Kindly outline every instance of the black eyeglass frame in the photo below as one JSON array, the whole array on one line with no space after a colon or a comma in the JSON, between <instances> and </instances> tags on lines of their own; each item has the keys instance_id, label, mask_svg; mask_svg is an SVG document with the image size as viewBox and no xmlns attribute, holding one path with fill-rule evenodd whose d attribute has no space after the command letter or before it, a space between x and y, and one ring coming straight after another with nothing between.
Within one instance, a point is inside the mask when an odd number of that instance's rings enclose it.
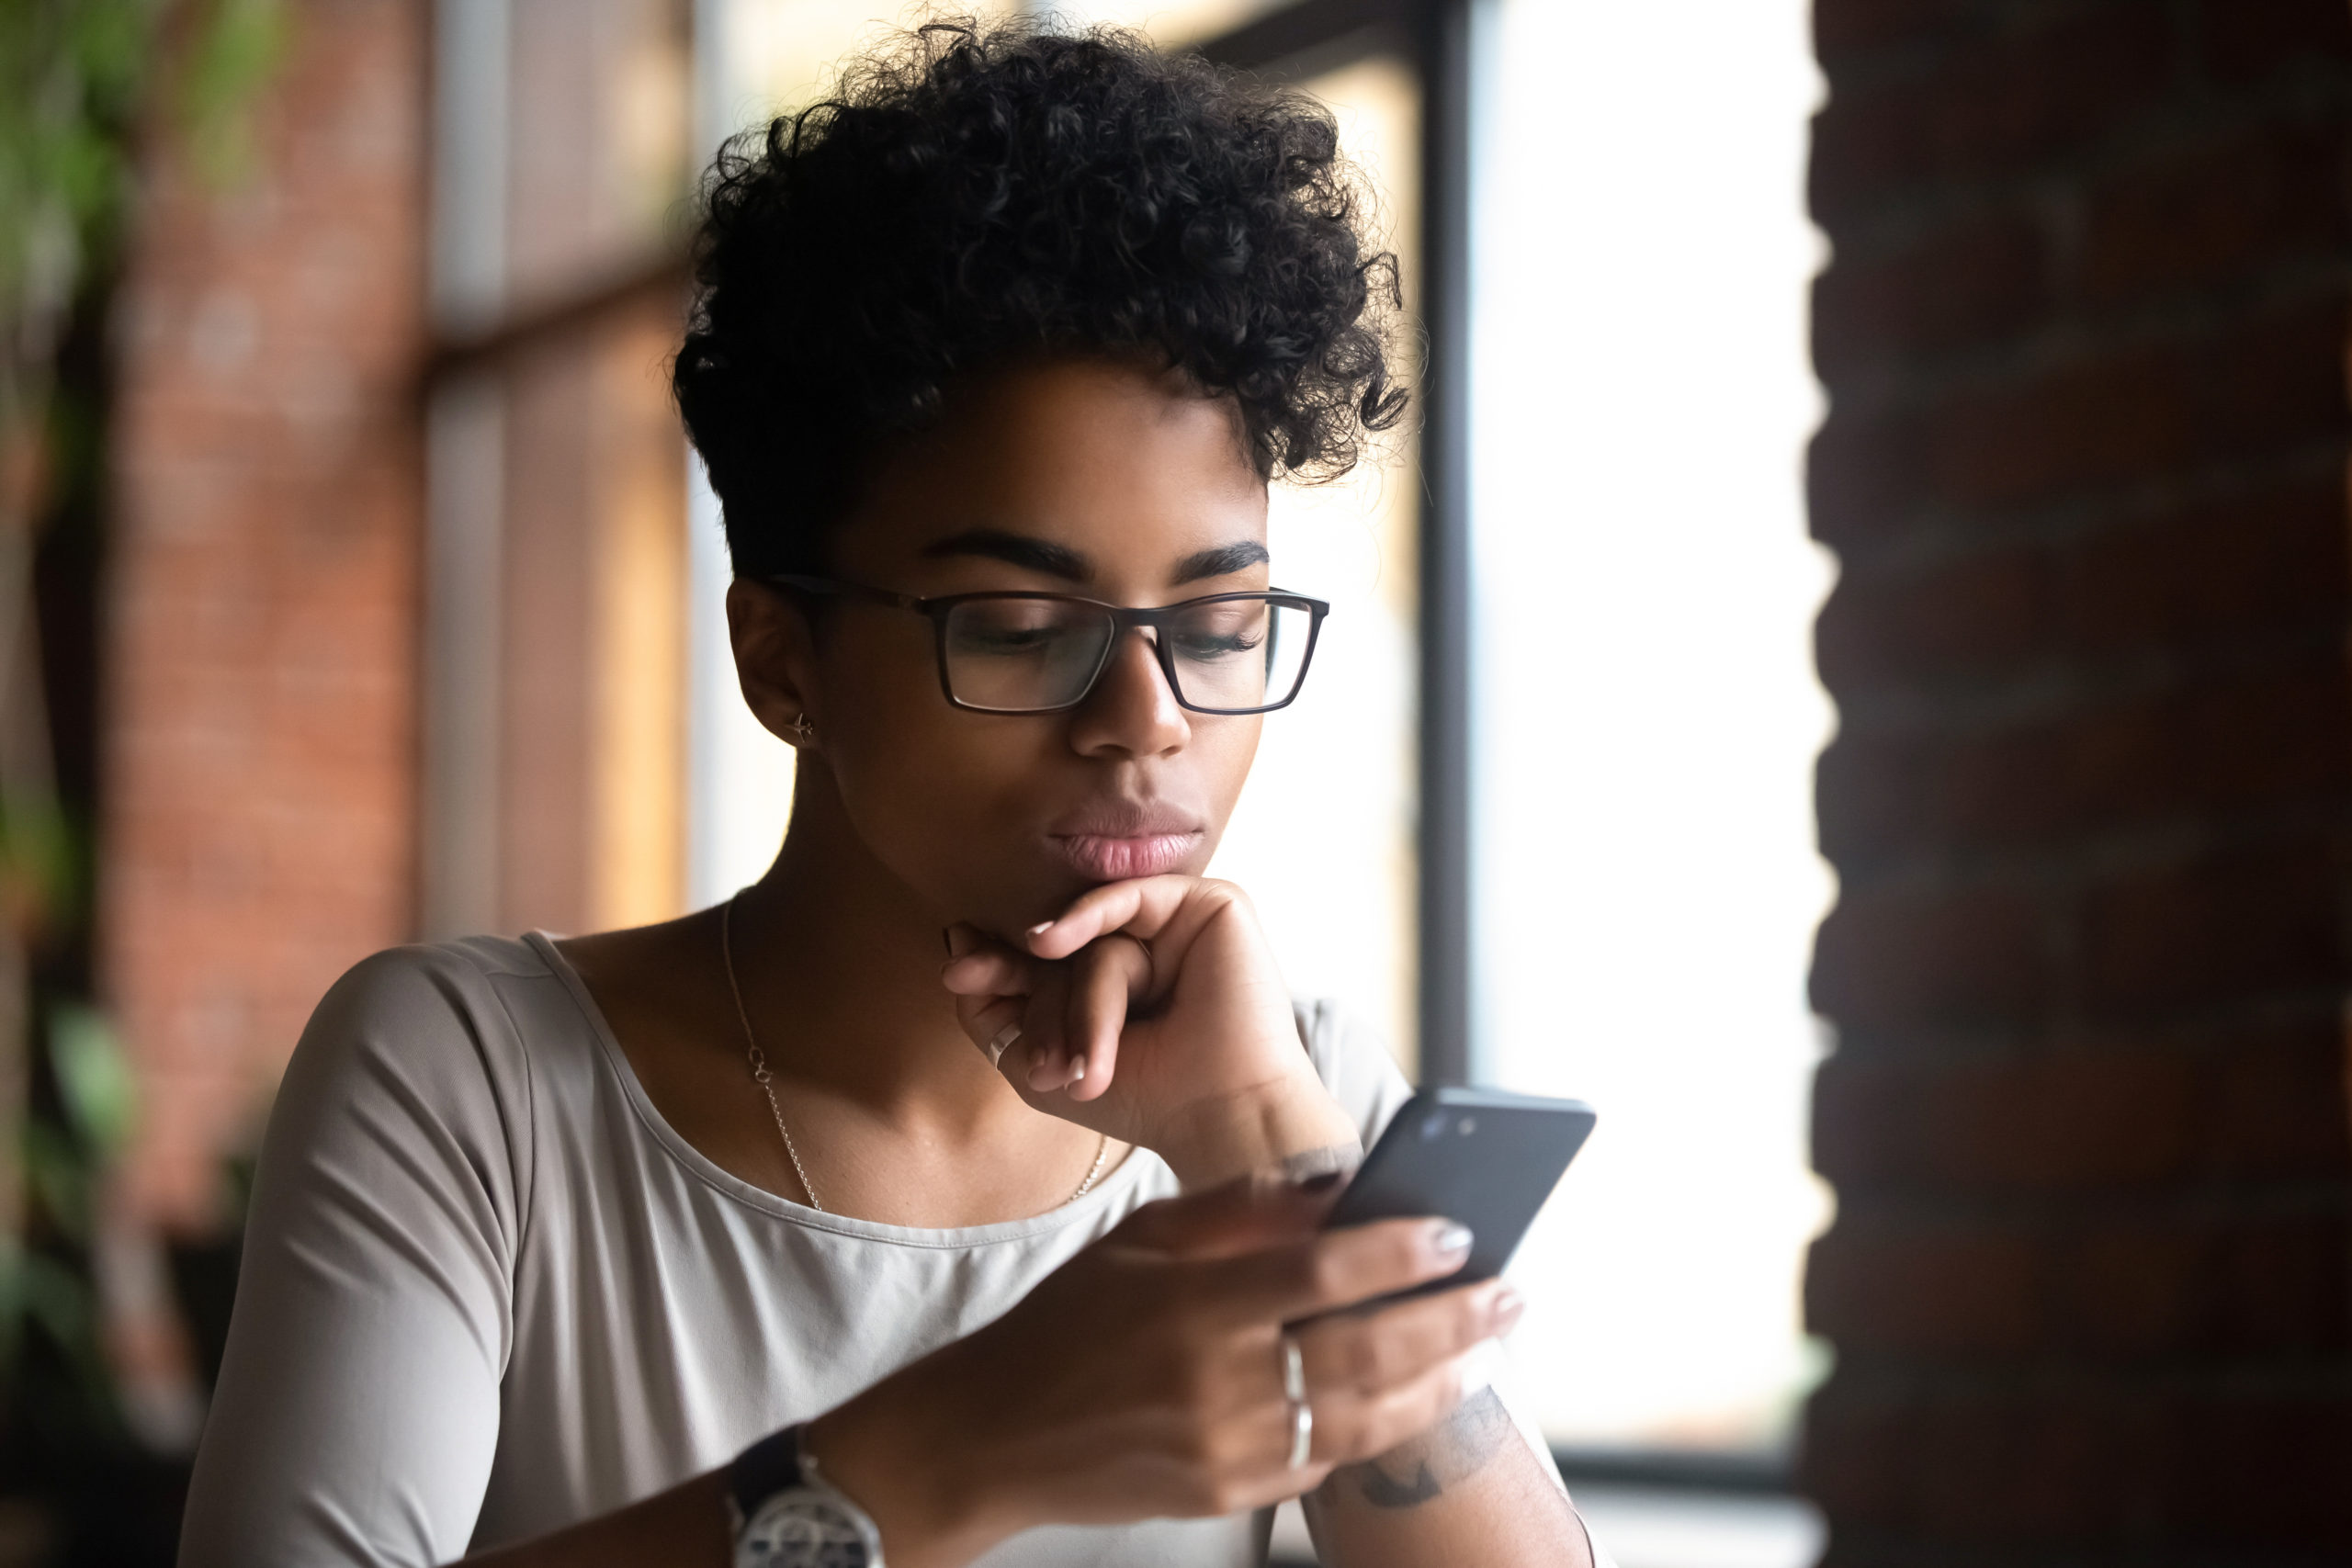
<instances>
[{"instance_id":1,"label":"black eyeglass frame","mask_svg":"<svg viewBox=\"0 0 2352 1568\"><path fill-rule=\"evenodd\" d=\"M1123 606L1079 595L1046 592L998 591L929 597L903 594L856 581L795 574L779 574L760 579L772 585L818 595L857 597L924 615L933 626L935 660L942 693L951 705L964 711L1017 717L1067 712L1080 706L1093 692L1128 630L1149 627L1156 635L1148 640L1175 700L1184 710L1212 716L1243 716L1276 711L1294 703L1303 687L1329 603L1278 590L1239 592L1205 595L1151 609ZM1096 666L1070 702L1047 707L1010 709L982 706L962 701L955 694L948 665L947 629L949 615L960 604L980 600L1036 600L1080 604L1108 614L1114 629ZM1245 600L1306 611L1310 615L1306 644L1291 692L1279 702L1240 709L1197 706L1187 699L1164 626L1180 613L1204 604Z\"/></svg>"}]
</instances>

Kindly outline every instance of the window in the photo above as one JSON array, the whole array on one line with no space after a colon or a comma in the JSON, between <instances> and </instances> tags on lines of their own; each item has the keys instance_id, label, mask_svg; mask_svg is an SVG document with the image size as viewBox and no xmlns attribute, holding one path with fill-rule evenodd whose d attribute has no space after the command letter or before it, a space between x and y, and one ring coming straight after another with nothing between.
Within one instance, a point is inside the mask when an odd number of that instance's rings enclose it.
<instances>
[{"instance_id":1,"label":"window","mask_svg":"<svg viewBox=\"0 0 2352 1568\"><path fill-rule=\"evenodd\" d=\"M684 453L662 369L674 346L680 282L669 229L688 169L692 15L684 0L442 0L437 8L433 307L442 341L429 389L423 922L426 932L628 925L675 913L685 893L682 707L685 650Z\"/></svg>"},{"instance_id":2,"label":"window","mask_svg":"<svg viewBox=\"0 0 2352 1568\"><path fill-rule=\"evenodd\" d=\"M1820 404L1807 362L1805 290L1821 255L1802 205L1807 120L1818 94L1803 0L1704 0L1637 7L1585 0L1502 0L1493 18L1475 241L1476 412L1473 466L1477 655L1476 930L1482 1068L1508 1086L1590 1099L1602 1120L1522 1263L1532 1304L1516 1349L1555 1438L1572 1443L1754 1449L1783 1440L1810 1364L1798 1321L1798 1269L1827 1201L1805 1157L1805 1099L1818 1046L1804 992L1811 933L1830 898L1829 871L1814 852L1810 769L1831 719L1811 669L1810 627L1830 570L1805 533L1800 461Z\"/></svg>"}]
</instances>

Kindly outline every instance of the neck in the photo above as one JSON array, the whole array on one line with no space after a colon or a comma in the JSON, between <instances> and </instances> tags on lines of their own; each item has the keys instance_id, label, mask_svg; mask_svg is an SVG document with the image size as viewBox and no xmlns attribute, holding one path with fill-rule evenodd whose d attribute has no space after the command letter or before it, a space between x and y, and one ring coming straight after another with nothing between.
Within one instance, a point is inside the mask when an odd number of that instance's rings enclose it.
<instances>
[{"instance_id":1,"label":"neck","mask_svg":"<svg viewBox=\"0 0 2352 1568\"><path fill-rule=\"evenodd\" d=\"M786 840L767 874L738 896L731 921L733 961L745 1009L765 1055L779 1073L830 1090L894 1121L969 1129L995 1116L1033 1116L964 1035L938 973L946 957L943 917L871 855L846 818L827 770L803 756Z\"/></svg>"}]
</instances>

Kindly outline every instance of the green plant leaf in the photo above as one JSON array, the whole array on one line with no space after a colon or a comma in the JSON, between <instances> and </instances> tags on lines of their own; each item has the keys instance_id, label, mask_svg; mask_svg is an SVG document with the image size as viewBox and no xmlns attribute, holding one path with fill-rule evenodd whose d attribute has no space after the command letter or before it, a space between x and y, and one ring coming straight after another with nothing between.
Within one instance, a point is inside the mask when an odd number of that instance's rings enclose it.
<instances>
[{"instance_id":1,"label":"green plant leaf","mask_svg":"<svg viewBox=\"0 0 2352 1568\"><path fill-rule=\"evenodd\" d=\"M125 1147L136 1122L137 1082L118 1037L107 1020L92 1007L62 1003L51 1009L48 1021L51 1063L64 1105L75 1131L96 1161L108 1162Z\"/></svg>"}]
</instances>

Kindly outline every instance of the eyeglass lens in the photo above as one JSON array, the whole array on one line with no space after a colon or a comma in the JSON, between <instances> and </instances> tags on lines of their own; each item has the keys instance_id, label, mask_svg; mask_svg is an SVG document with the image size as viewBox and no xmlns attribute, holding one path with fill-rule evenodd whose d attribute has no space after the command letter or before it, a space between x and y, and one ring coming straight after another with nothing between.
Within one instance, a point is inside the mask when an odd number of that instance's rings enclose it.
<instances>
[{"instance_id":1,"label":"eyeglass lens","mask_svg":"<svg viewBox=\"0 0 2352 1568\"><path fill-rule=\"evenodd\" d=\"M1010 597L967 600L952 607L945 619L944 642L948 684L956 700L967 706L1003 713L1063 708L1080 701L1103 665L1118 628L1114 617L1098 607L1059 600ZM1293 696L1303 675L1313 616L1306 609L1258 600L1216 600L1186 607L1159 629L1175 669L1176 695L1189 706L1208 711L1239 712L1278 705Z\"/></svg>"}]
</instances>

